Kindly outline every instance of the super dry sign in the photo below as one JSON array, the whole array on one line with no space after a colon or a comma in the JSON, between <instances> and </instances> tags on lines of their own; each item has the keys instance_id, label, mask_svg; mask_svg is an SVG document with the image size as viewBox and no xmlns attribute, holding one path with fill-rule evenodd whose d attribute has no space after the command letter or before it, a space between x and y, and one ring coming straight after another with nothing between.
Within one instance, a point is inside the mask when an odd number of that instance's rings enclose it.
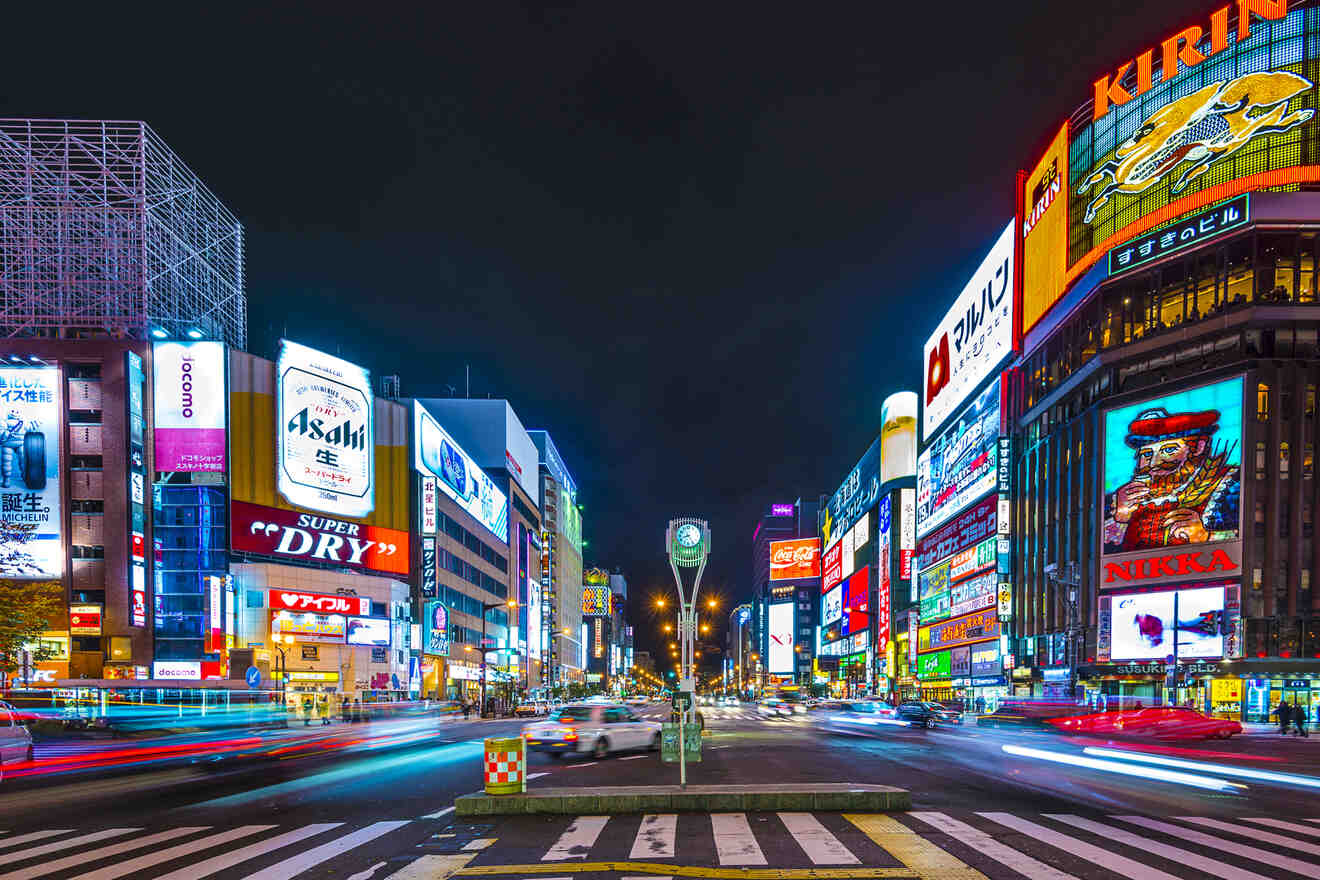
<instances>
[{"instance_id":1,"label":"super dry sign","mask_svg":"<svg viewBox=\"0 0 1320 880\"><path fill-rule=\"evenodd\" d=\"M1157 82L1170 80L1176 73L1179 60L1187 68L1194 67L1228 49L1229 17L1232 6L1225 6L1212 13L1209 22L1209 44L1203 43L1207 30L1200 25L1193 25L1167 37L1158 47L1161 59L1160 80L1155 80L1153 64L1157 48L1153 47L1118 67L1112 76L1107 74L1095 81L1093 120L1099 120L1114 106L1120 106L1151 90ZM1237 42L1245 41L1250 35L1253 18L1274 21L1282 20L1287 14L1288 0L1237 0ZM1130 77L1135 67L1135 82L1131 85L1124 84Z\"/></svg>"}]
</instances>

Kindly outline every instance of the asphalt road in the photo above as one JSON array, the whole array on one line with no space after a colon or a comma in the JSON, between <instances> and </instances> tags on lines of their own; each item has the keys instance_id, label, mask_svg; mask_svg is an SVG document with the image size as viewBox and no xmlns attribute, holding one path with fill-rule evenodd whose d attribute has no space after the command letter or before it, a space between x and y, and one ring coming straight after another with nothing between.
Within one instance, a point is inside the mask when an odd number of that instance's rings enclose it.
<instances>
[{"instance_id":1,"label":"asphalt road","mask_svg":"<svg viewBox=\"0 0 1320 880\"><path fill-rule=\"evenodd\" d=\"M578 822L576 817L507 820L473 825L453 824L452 799L481 786L481 738L514 733L522 724L509 721L374 723L353 728L349 748L296 751L249 765L202 767L172 765L91 778L47 779L41 785L0 789L0 878L24 877L328 877L379 880L389 877L498 876L637 876L660 873L660 865L628 861L643 841L660 859L675 876L714 876L739 864L797 869L837 865L835 877L878 876L857 871L886 868L889 876L1234 877L1320 876L1320 741L1251 734L1225 743L1142 744L1112 743L970 727L933 730L885 728L868 737L827 735L812 718L763 719L750 709L708 708L703 762L689 769L694 783L827 781L893 784L913 792L913 812L892 817L845 817L838 814L683 815L658 831L634 816ZM678 769L647 752L604 759L531 757L532 786L675 783ZM1151 770L1184 774L1170 779L1149 779ZM654 706L641 714L667 718L667 707ZM1292 774L1304 779L1260 778L1259 773Z\"/></svg>"}]
</instances>

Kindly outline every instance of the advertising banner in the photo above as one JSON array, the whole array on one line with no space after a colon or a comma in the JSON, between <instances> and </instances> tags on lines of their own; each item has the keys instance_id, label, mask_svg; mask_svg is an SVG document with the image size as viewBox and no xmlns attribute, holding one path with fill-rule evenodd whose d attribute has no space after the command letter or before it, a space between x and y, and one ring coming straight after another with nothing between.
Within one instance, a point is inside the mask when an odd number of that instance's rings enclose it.
<instances>
[{"instance_id":1,"label":"advertising banner","mask_svg":"<svg viewBox=\"0 0 1320 880\"><path fill-rule=\"evenodd\" d=\"M998 638L1000 634L1000 626L995 609L990 608L943 622L921 627L919 631L919 649L924 651L957 646Z\"/></svg>"},{"instance_id":2,"label":"advertising banner","mask_svg":"<svg viewBox=\"0 0 1320 880\"><path fill-rule=\"evenodd\" d=\"M915 559L916 568L921 571L962 551L975 547L987 539L996 535L998 499L992 496L984 500L918 541Z\"/></svg>"},{"instance_id":3,"label":"advertising banner","mask_svg":"<svg viewBox=\"0 0 1320 880\"><path fill-rule=\"evenodd\" d=\"M1241 452L1243 441L1243 377L1239 377L1158 397L1106 411L1103 422L1102 482L1105 500L1102 534L1101 588L1154 584L1202 578L1207 573L1240 574L1241 544Z\"/></svg>"},{"instance_id":4,"label":"advertising banner","mask_svg":"<svg viewBox=\"0 0 1320 880\"><path fill-rule=\"evenodd\" d=\"M271 632L273 636L292 635L300 641L311 641L343 643L346 633L346 618L339 614L296 613L289 611L275 611L272 616Z\"/></svg>"},{"instance_id":5,"label":"advertising banner","mask_svg":"<svg viewBox=\"0 0 1320 880\"><path fill-rule=\"evenodd\" d=\"M102 605L73 605L69 607L70 635L75 636L100 636L102 632Z\"/></svg>"},{"instance_id":6,"label":"advertising banner","mask_svg":"<svg viewBox=\"0 0 1320 880\"><path fill-rule=\"evenodd\" d=\"M501 541L507 543L509 539L508 522L508 501L504 493L435 419L419 404L414 402L415 467L419 472L437 477L440 490L444 493Z\"/></svg>"},{"instance_id":7,"label":"advertising banner","mask_svg":"<svg viewBox=\"0 0 1320 880\"><path fill-rule=\"evenodd\" d=\"M25 580L58 579L64 574L64 550L61 533L60 438L61 413L59 368L51 367L0 367L0 501L0 577Z\"/></svg>"},{"instance_id":8,"label":"advertising banner","mask_svg":"<svg viewBox=\"0 0 1320 880\"><path fill-rule=\"evenodd\" d=\"M426 603L425 611L426 617L422 624L426 630L426 653L445 657L449 656L449 609L445 607L443 603L431 601Z\"/></svg>"},{"instance_id":9,"label":"advertising banner","mask_svg":"<svg viewBox=\"0 0 1320 880\"><path fill-rule=\"evenodd\" d=\"M820 514L819 525L824 545L827 549L851 529L860 517L878 502L880 481L881 437L876 439L831 498ZM844 566L849 565L849 560L844 559Z\"/></svg>"},{"instance_id":10,"label":"advertising banner","mask_svg":"<svg viewBox=\"0 0 1320 880\"><path fill-rule=\"evenodd\" d=\"M1033 171L1021 178L1022 186L1019 196L1019 218L1021 222L1022 298L1021 332L1028 332L1064 293L1067 265L1068 145L1069 127L1065 121Z\"/></svg>"},{"instance_id":11,"label":"advertising banner","mask_svg":"<svg viewBox=\"0 0 1320 880\"><path fill-rule=\"evenodd\" d=\"M421 478L421 530L423 534L435 534L438 530L438 507L437 482L435 477L426 476Z\"/></svg>"},{"instance_id":12,"label":"advertising banner","mask_svg":"<svg viewBox=\"0 0 1320 880\"><path fill-rule=\"evenodd\" d=\"M915 392L905 391L889 395L882 404L881 411L882 428L881 435L880 483L884 484L892 480L915 476L917 455L917 423L918 397Z\"/></svg>"},{"instance_id":13,"label":"advertising banner","mask_svg":"<svg viewBox=\"0 0 1320 880\"><path fill-rule=\"evenodd\" d=\"M998 439L1000 426L1000 382L996 379L935 438L919 457L917 480L917 535L922 538L946 522L962 509L996 488Z\"/></svg>"},{"instance_id":14,"label":"advertising banner","mask_svg":"<svg viewBox=\"0 0 1320 880\"><path fill-rule=\"evenodd\" d=\"M826 592L841 582L843 576L842 569L842 541L837 541L825 551L822 558L822 592Z\"/></svg>"},{"instance_id":15,"label":"advertising banner","mask_svg":"<svg viewBox=\"0 0 1320 880\"><path fill-rule=\"evenodd\" d=\"M822 615L821 626L828 627L841 619L843 604L842 596L843 592L843 585L839 584L825 594L822 600Z\"/></svg>"},{"instance_id":16,"label":"advertising banner","mask_svg":"<svg viewBox=\"0 0 1320 880\"><path fill-rule=\"evenodd\" d=\"M348 617L346 627L347 643L351 645L374 646L389 647L391 643L390 626L390 620L383 618L357 617Z\"/></svg>"},{"instance_id":17,"label":"advertising banner","mask_svg":"<svg viewBox=\"0 0 1320 880\"><path fill-rule=\"evenodd\" d=\"M407 532L236 501L231 502L231 540L234 551L258 555L320 563L366 571L408 576L409 570L409 536Z\"/></svg>"},{"instance_id":18,"label":"advertising banner","mask_svg":"<svg viewBox=\"0 0 1320 880\"><path fill-rule=\"evenodd\" d=\"M153 372L154 463L156 471L225 473L226 469L226 353L224 343L215 341L163 341L152 345Z\"/></svg>"},{"instance_id":19,"label":"advertising banner","mask_svg":"<svg viewBox=\"0 0 1320 880\"><path fill-rule=\"evenodd\" d=\"M1225 586L1219 584L1188 589L1111 595L1111 660L1131 660L1160 659L1175 655L1179 658L1216 658L1224 656L1224 638L1219 631L1225 603Z\"/></svg>"},{"instance_id":20,"label":"advertising banner","mask_svg":"<svg viewBox=\"0 0 1320 880\"><path fill-rule=\"evenodd\" d=\"M528 625L527 636L528 656L532 659L540 660L542 656L542 645L544 633L544 622L543 618L541 584L530 576L527 580L528 610Z\"/></svg>"},{"instance_id":21,"label":"advertising banner","mask_svg":"<svg viewBox=\"0 0 1320 880\"><path fill-rule=\"evenodd\" d=\"M821 577L820 541L818 537L770 542L770 581Z\"/></svg>"},{"instance_id":22,"label":"advertising banner","mask_svg":"<svg viewBox=\"0 0 1320 880\"><path fill-rule=\"evenodd\" d=\"M1001 674L1002 670L1002 664L998 641L970 645L970 676L991 676Z\"/></svg>"},{"instance_id":23,"label":"advertising banner","mask_svg":"<svg viewBox=\"0 0 1320 880\"><path fill-rule=\"evenodd\" d=\"M951 652L946 650L919 655L917 659L917 676L921 679L941 679L951 677Z\"/></svg>"},{"instance_id":24,"label":"advertising banner","mask_svg":"<svg viewBox=\"0 0 1320 880\"><path fill-rule=\"evenodd\" d=\"M277 483L280 494L292 505L346 517L366 517L374 508L374 426L373 395L368 371L357 365L288 340L282 340L276 369L277 397Z\"/></svg>"},{"instance_id":25,"label":"advertising banner","mask_svg":"<svg viewBox=\"0 0 1320 880\"><path fill-rule=\"evenodd\" d=\"M1108 257L1109 273L1111 277L1152 262L1183 249L1196 246L1210 239L1247 225L1249 221L1249 195L1244 194L1225 203L1182 219L1174 224L1121 245L1111 250Z\"/></svg>"},{"instance_id":26,"label":"advertising banner","mask_svg":"<svg viewBox=\"0 0 1320 880\"><path fill-rule=\"evenodd\" d=\"M970 674L970 648L967 646L950 649L950 675L956 677L968 677Z\"/></svg>"},{"instance_id":27,"label":"advertising banner","mask_svg":"<svg viewBox=\"0 0 1320 880\"><path fill-rule=\"evenodd\" d=\"M272 589L268 591L268 602L271 609L326 614L333 614L366 616L370 614L371 606L370 599L366 597L322 594L294 590Z\"/></svg>"},{"instance_id":28,"label":"advertising banner","mask_svg":"<svg viewBox=\"0 0 1320 880\"><path fill-rule=\"evenodd\" d=\"M913 572L916 541L916 490L909 488L900 489L900 509L899 528L900 532L899 553L899 580L911 581Z\"/></svg>"},{"instance_id":29,"label":"advertising banner","mask_svg":"<svg viewBox=\"0 0 1320 880\"><path fill-rule=\"evenodd\" d=\"M789 602L769 605L768 650L767 671L773 674L792 674L795 670L794 636L795 632L795 603Z\"/></svg>"},{"instance_id":30,"label":"advertising banner","mask_svg":"<svg viewBox=\"0 0 1320 880\"><path fill-rule=\"evenodd\" d=\"M869 626L870 604L869 567L863 567L852 575L843 585L841 634L848 635L867 630Z\"/></svg>"},{"instance_id":31,"label":"advertising banner","mask_svg":"<svg viewBox=\"0 0 1320 880\"><path fill-rule=\"evenodd\" d=\"M888 590L883 590L878 593L876 601L876 636L875 647L878 654L884 652L889 648L891 624L891 598Z\"/></svg>"},{"instance_id":32,"label":"advertising banner","mask_svg":"<svg viewBox=\"0 0 1320 880\"><path fill-rule=\"evenodd\" d=\"M129 554L128 570L132 611L131 624L136 627L145 627L147 622L146 563L145 545L146 537L146 507L147 479L145 406L146 382L143 360L135 351L125 351L126 411L128 431L127 510L129 526L128 548ZM216 645L219 629L217 608L213 607L211 613L213 624L207 651L220 651L222 646Z\"/></svg>"},{"instance_id":33,"label":"advertising banner","mask_svg":"<svg viewBox=\"0 0 1320 880\"><path fill-rule=\"evenodd\" d=\"M421 540L421 590L423 598L433 598L437 595L438 575L437 545L436 538L431 536L424 536Z\"/></svg>"},{"instance_id":34,"label":"advertising banner","mask_svg":"<svg viewBox=\"0 0 1320 880\"><path fill-rule=\"evenodd\" d=\"M991 571L954 584L950 589L950 616L957 616L997 605L998 573Z\"/></svg>"},{"instance_id":35,"label":"advertising banner","mask_svg":"<svg viewBox=\"0 0 1320 880\"><path fill-rule=\"evenodd\" d=\"M602 617L610 615L612 595L609 586L584 586L582 596L582 616Z\"/></svg>"},{"instance_id":36,"label":"advertising banner","mask_svg":"<svg viewBox=\"0 0 1320 880\"><path fill-rule=\"evenodd\" d=\"M892 512L891 496L887 495L881 498L877 508L878 532L878 546L877 550L878 570L878 586L881 596L889 596L891 588L892 566L891 552L892 536L891 530Z\"/></svg>"},{"instance_id":37,"label":"advertising banner","mask_svg":"<svg viewBox=\"0 0 1320 880\"><path fill-rule=\"evenodd\" d=\"M926 378L923 417L923 437L928 444L935 433L984 380L994 373L1013 351L1016 277L1014 273L1015 223L1009 222L939 325L926 342L923 354Z\"/></svg>"}]
</instances>

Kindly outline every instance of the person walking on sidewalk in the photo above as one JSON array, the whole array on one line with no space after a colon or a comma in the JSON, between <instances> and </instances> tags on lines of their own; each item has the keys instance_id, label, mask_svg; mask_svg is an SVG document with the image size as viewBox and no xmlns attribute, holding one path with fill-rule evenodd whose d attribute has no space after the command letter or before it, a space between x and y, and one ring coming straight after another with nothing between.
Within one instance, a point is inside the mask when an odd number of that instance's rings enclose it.
<instances>
[{"instance_id":1,"label":"person walking on sidewalk","mask_svg":"<svg viewBox=\"0 0 1320 880\"><path fill-rule=\"evenodd\" d=\"M330 718L331 712L330 702L328 696L322 696L319 701L318 707L318 711L321 721L321 726L329 726L331 722Z\"/></svg>"},{"instance_id":2,"label":"person walking on sidewalk","mask_svg":"<svg viewBox=\"0 0 1320 880\"><path fill-rule=\"evenodd\" d=\"M1306 710L1299 702L1293 706L1291 714L1295 728L1296 734L1309 739L1309 735L1306 728L1307 723Z\"/></svg>"},{"instance_id":3,"label":"person walking on sidewalk","mask_svg":"<svg viewBox=\"0 0 1320 880\"><path fill-rule=\"evenodd\" d=\"M1287 735L1290 721L1291 721L1291 708L1287 700L1281 699L1273 714L1277 716L1279 727L1279 733L1282 735Z\"/></svg>"}]
</instances>

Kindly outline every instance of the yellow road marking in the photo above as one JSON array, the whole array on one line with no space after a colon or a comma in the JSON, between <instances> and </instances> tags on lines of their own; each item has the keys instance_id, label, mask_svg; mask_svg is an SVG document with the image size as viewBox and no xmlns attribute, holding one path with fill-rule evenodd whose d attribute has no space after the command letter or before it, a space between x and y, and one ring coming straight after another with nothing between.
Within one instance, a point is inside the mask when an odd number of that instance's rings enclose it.
<instances>
[{"instance_id":1,"label":"yellow road marking","mask_svg":"<svg viewBox=\"0 0 1320 880\"><path fill-rule=\"evenodd\" d=\"M599 862L508 865L486 865L467 867L454 871L453 877L547 874L562 874L568 864L575 874L614 872L678 877L709 878L713 880L870 880L874 878L905 878L916 880L919 876L910 869L893 867L753 869L686 866L661 863L618 861L614 862Z\"/></svg>"},{"instance_id":2,"label":"yellow road marking","mask_svg":"<svg viewBox=\"0 0 1320 880\"><path fill-rule=\"evenodd\" d=\"M916 832L889 816L881 814L845 814L844 818L856 826L874 842L897 858L912 872L923 878L939 878L943 880L987 880L985 875L958 859L940 847L920 836Z\"/></svg>"},{"instance_id":3,"label":"yellow road marking","mask_svg":"<svg viewBox=\"0 0 1320 880\"><path fill-rule=\"evenodd\" d=\"M385 880L445 880L457 873L475 857L476 853L456 855L424 855L397 872L388 876Z\"/></svg>"}]
</instances>

